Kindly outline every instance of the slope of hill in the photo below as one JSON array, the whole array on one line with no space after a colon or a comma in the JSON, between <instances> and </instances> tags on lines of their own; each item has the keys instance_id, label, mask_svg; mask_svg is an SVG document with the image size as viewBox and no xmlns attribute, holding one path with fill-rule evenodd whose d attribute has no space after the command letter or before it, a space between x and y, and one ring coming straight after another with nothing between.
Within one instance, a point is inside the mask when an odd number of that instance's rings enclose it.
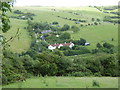
<instances>
[{"instance_id":1,"label":"slope of hill","mask_svg":"<svg viewBox=\"0 0 120 90\"><path fill-rule=\"evenodd\" d=\"M74 25L78 26L80 29L80 31L76 33L72 33L69 31L72 37L72 39L78 39L81 37L85 38L88 42L92 43L90 47L89 45L90 48L94 48L96 44L96 43L100 42L101 43L105 41L107 41L117 46L117 37L118 37L117 33L118 33L117 29L117 25L118 24L114 25L111 23L106 23L102 22L103 18L106 16L112 15L114 14L107 13L103 13L101 12L97 9L93 7L58 7L14 7L13 10L19 10L25 13L26 13L30 12L35 14L35 16L33 18L33 22L46 22L51 23L55 21L59 22L59 24L61 27L65 24L67 24L71 26ZM30 42L30 38L27 31L23 28L27 26L27 20L23 20L11 18L11 20L12 26L13 26L9 32L5 34L7 38L14 34L15 33L17 28L20 28L21 35L20 36L20 40L15 39L11 44L10 42L11 48L12 50L16 52L20 52L25 51L29 48ZM87 26L86 25L91 24L93 24L95 21L90 20L93 18L96 20L96 19L100 19L101 20L99 25L95 26L96 25L91 26ZM86 20L86 22L80 22L80 24L75 24L75 21L71 20L69 19L75 19ZM17 16L17 15L13 13L9 15L12 16ZM115 41L112 42L111 40L113 37ZM82 26L80 26L82 24L86 26L81 27Z\"/></svg>"}]
</instances>

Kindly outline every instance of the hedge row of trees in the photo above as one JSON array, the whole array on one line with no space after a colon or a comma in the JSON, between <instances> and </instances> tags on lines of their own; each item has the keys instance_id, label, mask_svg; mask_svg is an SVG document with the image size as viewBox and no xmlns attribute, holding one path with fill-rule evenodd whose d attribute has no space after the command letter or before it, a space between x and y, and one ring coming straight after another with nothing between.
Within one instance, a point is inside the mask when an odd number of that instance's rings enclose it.
<instances>
[{"instance_id":1,"label":"hedge row of trees","mask_svg":"<svg viewBox=\"0 0 120 90\"><path fill-rule=\"evenodd\" d=\"M25 80L25 78L29 78L32 76L69 76L117 76L118 74L118 64L117 66L118 61L115 55L103 54L98 55L99 57L86 58L76 57L75 56L73 60L71 59L63 56L62 52L55 50L57 51L51 52L45 52L39 53L35 51L28 51L25 53L20 54L9 52L11 51L5 50L4 49L3 56L3 64L2 64L3 84L7 84L19 81Z\"/></svg>"},{"instance_id":2,"label":"hedge row of trees","mask_svg":"<svg viewBox=\"0 0 120 90\"><path fill-rule=\"evenodd\" d=\"M109 16L105 16L103 20L104 22L117 23L119 24L120 22L119 18L120 18L119 16L115 16L113 17ZM115 19L116 19L116 20L115 21Z\"/></svg>"},{"instance_id":3,"label":"hedge row of trees","mask_svg":"<svg viewBox=\"0 0 120 90\"><path fill-rule=\"evenodd\" d=\"M72 21L85 22L87 21L85 20L78 19L72 18L68 18L66 17L56 16L63 19L66 19Z\"/></svg>"},{"instance_id":4,"label":"hedge row of trees","mask_svg":"<svg viewBox=\"0 0 120 90\"><path fill-rule=\"evenodd\" d=\"M25 13L19 10L15 10L14 13L20 15L18 16L11 16L11 18L21 19L26 20L30 20L28 19L33 20L33 16L35 16L35 14L31 13Z\"/></svg>"}]
</instances>

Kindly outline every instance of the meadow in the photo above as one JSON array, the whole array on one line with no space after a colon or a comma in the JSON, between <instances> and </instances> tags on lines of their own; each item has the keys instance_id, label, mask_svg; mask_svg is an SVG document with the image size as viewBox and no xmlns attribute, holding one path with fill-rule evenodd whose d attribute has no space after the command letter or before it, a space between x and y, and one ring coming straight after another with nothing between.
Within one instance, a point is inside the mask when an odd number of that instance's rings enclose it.
<instances>
[{"instance_id":1,"label":"meadow","mask_svg":"<svg viewBox=\"0 0 120 90\"><path fill-rule=\"evenodd\" d=\"M22 20L14 19L10 19L11 23L11 28L8 32L3 34L8 41L11 37L14 37L18 30L19 27L19 35L20 33L19 37L17 37L13 40L10 42L7 43L10 45L10 49L11 51L19 53L27 51L29 49L31 42L31 36L30 38L29 34L26 29L23 28L26 27L27 24L26 21Z\"/></svg>"},{"instance_id":2,"label":"meadow","mask_svg":"<svg viewBox=\"0 0 120 90\"><path fill-rule=\"evenodd\" d=\"M3 86L2 88L118 88L118 78L116 77L34 77L32 78L25 80L27 81L22 82L18 82L11 84ZM94 86L94 84L93 86L94 81L98 83L99 84Z\"/></svg>"},{"instance_id":3,"label":"meadow","mask_svg":"<svg viewBox=\"0 0 120 90\"><path fill-rule=\"evenodd\" d=\"M90 49L95 49L97 43L104 44L102 43L107 42L113 44L117 49L118 43L118 24L103 22L103 18L108 15L113 16L113 14L107 13L103 13L93 7L39 7L35 6L37 7L14 7L13 10L19 10L25 13L29 13L30 12L36 15L34 16L33 17L33 22L46 22L51 23L55 21L58 22L61 28L64 24L67 24L71 26L75 25L80 28L80 30L76 32L73 32L71 29L67 31L66 32L70 33L71 37L71 39L76 40L80 40L78 39L83 38L87 40L90 44L90 46L85 46L88 47ZM118 86L118 78L116 77L64 77L58 77L54 76L50 77L46 76L44 77L32 77L23 82L22 81L14 83L12 83L8 85L3 85L3 88L117 88ZM10 18L11 24L11 28L7 33L3 34L6 38L7 40L15 35L19 27L19 30L20 36L16 38L11 42L7 43L10 45L10 51L20 53L28 51L30 47L32 39L30 36L28 30L24 28L27 27L27 20L16 19L14 18ZM76 58L89 58L97 57L97 53L96 55L90 54L86 54L82 55L65 57L70 59L73 60ZM85 20L88 22L82 22L79 24L75 24L75 21L74 21L66 19L63 19L67 17L68 18ZM101 21L99 22L102 24L94 25L87 25L89 24L93 24L92 18L93 18L97 19L98 17ZM25 60L23 55L23 61L28 59L28 61L30 60L34 62L33 58L25 56L26 59ZM13 13L8 13L9 16L18 16L12 12ZM98 84L94 86L93 83L94 83ZM75 15L76 12L79 15ZM31 65L36 63L37 62L30 64ZM39 66L43 64L43 63L39 65ZM80 25L83 24L83 26ZM54 56L53 54L52 58ZM11 57L10 60L12 59ZM11 75L12 77L12 72Z\"/></svg>"},{"instance_id":4,"label":"meadow","mask_svg":"<svg viewBox=\"0 0 120 90\"><path fill-rule=\"evenodd\" d=\"M78 26L80 29L81 30L76 33L74 33L70 30L68 31L71 35L72 39L78 40L81 38L83 38L87 40L91 45L87 47L89 47L91 49L95 48L97 43L101 43L101 44L106 41L110 43L115 45L117 48L118 42L117 44L118 38L118 31L117 24L115 25L110 23L106 23L102 22L104 16L108 15L112 15L114 14L103 13L96 9L97 8L91 7L39 7L35 6L37 7L14 7L13 10L21 10L21 11L26 13L27 12L31 12L35 14L33 22L46 22L51 23L55 21L59 22L59 24L61 27L65 24L67 24L71 26L74 25ZM31 39L29 35L28 34L27 30L26 30L23 28L27 26L27 21L25 20L23 20L11 18L11 25L12 27L5 35L8 40L12 35L13 37L16 31L17 33L17 28L20 28L20 33L21 33L19 41L18 39L16 39L10 43L11 47L11 50L15 52L19 52L20 53L25 51L29 49ZM97 25L85 26L81 27L80 24L86 25L89 23L93 23L91 20L91 18L95 18L95 19L99 18L101 20L100 24L96 26ZM59 17L64 17L65 18L65 17L74 19L78 19L87 20L87 22L85 23L75 24L75 22L70 20L64 19ZM13 13L9 13L8 15L13 16L17 16ZM78 13L80 15L76 15L73 13ZM112 38L114 38L114 41L111 41ZM74 12L72 13L68 13L70 12ZM55 10L55 11L53 10L54 8Z\"/></svg>"}]
</instances>

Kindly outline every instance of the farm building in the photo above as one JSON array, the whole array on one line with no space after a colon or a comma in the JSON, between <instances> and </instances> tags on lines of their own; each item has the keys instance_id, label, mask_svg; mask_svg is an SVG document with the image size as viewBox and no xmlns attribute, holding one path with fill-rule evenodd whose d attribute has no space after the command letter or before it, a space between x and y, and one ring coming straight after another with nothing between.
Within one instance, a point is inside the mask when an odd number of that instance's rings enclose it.
<instances>
[{"instance_id":1,"label":"farm building","mask_svg":"<svg viewBox=\"0 0 120 90\"><path fill-rule=\"evenodd\" d=\"M45 30L40 33L45 34L50 32L54 32L51 30Z\"/></svg>"},{"instance_id":2,"label":"farm building","mask_svg":"<svg viewBox=\"0 0 120 90\"><path fill-rule=\"evenodd\" d=\"M86 46L90 45L91 44L86 42L85 45Z\"/></svg>"},{"instance_id":3,"label":"farm building","mask_svg":"<svg viewBox=\"0 0 120 90\"><path fill-rule=\"evenodd\" d=\"M42 34L42 36L40 36L40 39L45 40L45 38Z\"/></svg>"},{"instance_id":4,"label":"farm building","mask_svg":"<svg viewBox=\"0 0 120 90\"><path fill-rule=\"evenodd\" d=\"M80 22L75 22L75 24L80 24Z\"/></svg>"},{"instance_id":5,"label":"farm building","mask_svg":"<svg viewBox=\"0 0 120 90\"><path fill-rule=\"evenodd\" d=\"M74 43L70 42L71 43L66 43L66 42L62 44L52 44L48 46L48 49L52 50L52 51L57 48L60 48L64 46L69 46L71 49L74 45Z\"/></svg>"}]
</instances>

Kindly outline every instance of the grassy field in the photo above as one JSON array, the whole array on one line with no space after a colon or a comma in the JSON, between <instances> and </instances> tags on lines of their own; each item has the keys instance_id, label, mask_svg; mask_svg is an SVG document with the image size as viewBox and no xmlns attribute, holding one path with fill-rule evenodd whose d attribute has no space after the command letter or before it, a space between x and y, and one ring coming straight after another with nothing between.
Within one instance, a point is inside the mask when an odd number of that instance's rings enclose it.
<instances>
[{"instance_id":1,"label":"grassy field","mask_svg":"<svg viewBox=\"0 0 120 90\"><path fill-rule=\"evenodd\" d=\"M81 30L76 33L72 33L70 30L68 31L71 35L72 39L76 39L77 40L81 38L83 38L87 40L91 45L87 47L89 47L91 49L95 48L97 43L102 43L106 41L113 44L117 47L118 43L117 44L118 38L118 27L117 23L116 25L109 23L105 23L101 22L101 24L96 26L95 25L91 26L86 26L80 27L80 24L75 24L75 21L73 21L65 19L58 17L57 16L65 17L74 19L78 19L87 20L87 22L85 23L80 23L85 25L89 23L93 23L91 20L91 18L98 18L101 20L103 20L103 17L108 15L112 15L114 14L103 13L96 9L97 8L89 7L14 7L13 10L20 10L26 13L27 12L31 12L35 14L36 16L32 17L35 19L32 21L37 22L47 22L52 23L53 21L57 21L61 27L65 24L67 24L71 26L74 25L78 26L80 29ZM31 39L27 31L23 28L27 26L26 20L11 19L11 23L12 27L10 31L9 31L4 35L8 38L9 38L14 35L17 30L17 28L20 28L21 35L20 36L20 40L16 39L12 42L10 43L11 47L11 50L15 52L21 52L25 51L29 48ZM11 16L15 16L15 14L13 13L8 14ZM78 13L80 15L75 15L74 13ZM114 41L111 41L112 38L114 38ZM54 8L55 10L55 11L53 10ZM73 13L68 13L71 12Z\"/></svg>"},{"instance_id":2,"label":"grassy field","mask_svg":"<svg viewBox=\"0 0 120 90\"><path fill-rule=\"evenodd\" d=\"M118 42L118 29L117 25L115 25L108 23L103 23L100 25L96 26L92 26L82 27L80 31L75 33L71 33L72 38L76 40L80 40L78 39L83 38L87 40L87 42L88 42L92 45L88 47L92 48L95 48L97 43L109 42L110 43L116 46L117 48ZM110 41L112 40L113 37L114 39L114 41Z\"/></svg>"},{"instance_id":3,"label":"grassy field","mask_svg":"<svg viewBox=\"0 0 120 90\"><path fill-rule=\"evenodd\" d=\"M29 35L29 34L26 29L23 28L27 26L27 22L23 20L14 19L10 19L11 23L11 29L6 33L4 35L7 39L7 41L10 37L14 37L19 27L20 32L19 30L19 33L21 33L18 40L18 38L16 38L11 42L7 43L10 45L10 49L14 52L16 52L20 53L25 51L29 49L31 39Z\"/></svg>"},{"instance_id":4,"label":"grassy field","mask_svg":"<svg viewBox=\"0 0 120 90\"><path fill-rule=\"evenodd\" d=\"M3 86L3 88L117 88L118 86L118 78L110 77L34 77L30 79L28 79L24 82L19 82ZM97 86L93 86L93 82L96 81L98 84L99 82L99 87Z\"/></svg>"}]
</instances>

